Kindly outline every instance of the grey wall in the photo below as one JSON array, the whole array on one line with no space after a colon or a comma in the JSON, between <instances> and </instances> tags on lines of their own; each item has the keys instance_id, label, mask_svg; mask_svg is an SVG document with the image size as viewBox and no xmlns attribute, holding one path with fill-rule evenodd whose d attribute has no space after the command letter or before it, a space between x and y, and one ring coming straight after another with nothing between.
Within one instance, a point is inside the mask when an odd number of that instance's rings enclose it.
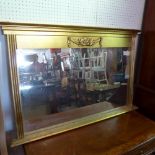
<instances>
[{"instance_id":1,"label":"grey wall","mask_svg":"<svg viewBox=\"0 0 155 155\"><path fill-rule=\"evenodd\" d=\"M7 52L5 38L2 34L1 27L0 29L0 87L2 107L4 114L4 119L5 123L4 121L5 130L8 131L12 130L14 125L13 120L13 116L11 100L10 96L9 79L8 71L7 56Z\"/></svg>"}]
</instances>

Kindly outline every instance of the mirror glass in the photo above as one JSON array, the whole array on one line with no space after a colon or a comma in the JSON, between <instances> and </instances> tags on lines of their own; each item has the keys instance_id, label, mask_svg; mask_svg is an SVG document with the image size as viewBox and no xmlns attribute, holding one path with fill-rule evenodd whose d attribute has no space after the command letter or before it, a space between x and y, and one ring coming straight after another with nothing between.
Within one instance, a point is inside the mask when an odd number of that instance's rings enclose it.
<instances>
[{"instance_id":1,"label":"mirror glass","mask_svg":"<svg viewBox=\"0 0 155 155\"><path fill-rule=\"evenodd\" d=\"M58 48L56 49L52 48L50 49L17 49L16 52L18 72L19 82L19 89L20 91L22 108L24 120L24 129L26 132L56 124L89 115L99 112L113 109L127 104L128 85L129 73L129 57L130 53L127 48Z\"/></svg>"}]
</instances>

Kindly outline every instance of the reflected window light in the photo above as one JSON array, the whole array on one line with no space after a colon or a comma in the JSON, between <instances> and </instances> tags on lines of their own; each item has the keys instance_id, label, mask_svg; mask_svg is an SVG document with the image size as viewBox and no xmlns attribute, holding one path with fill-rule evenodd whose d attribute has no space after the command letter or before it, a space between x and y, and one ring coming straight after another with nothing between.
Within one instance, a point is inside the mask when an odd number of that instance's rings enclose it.
<instances>
[{"instance_id":1,"label":"reflected window light","mask_svg":"<svg viewBox=\"0 0 155 155\"><path fill-rule=\"evenodd\" d=\"M22 54L18 54L17 57L17 65L21 67L27 67L32 64L32 62L26 61L24 55Z\"/></svg>"},{"instance_id":2,"label":"reflected window light","mask_svg":"<svg viewBox=\"0 0 155 155\"><path fill-rule=\"evenodd\" d=\"M67 57L66 62L69 67L70 70L71 68L71 64L69 60L69 57L68 59Z\"/></svg>"},{"instance_id":3,"label":"reflected window light","mask_svg":"<svg viewBox=\"0 0 155 155\"><path fill-rule=\"evenodd\" d=\"M21 85L20 88L20 90L28 90L32 88L34 86L28 85Z\"/></svg>"},{"instance_id":4,"label":"reflected window light","mask_svg":"<svg viewBox=\"0 0 155 155\"><path fill-rule=\"evenodd\" d=\"M62 71L64 71L64 65L62 61L61 64Z\"/></svg>"}]
</instances>

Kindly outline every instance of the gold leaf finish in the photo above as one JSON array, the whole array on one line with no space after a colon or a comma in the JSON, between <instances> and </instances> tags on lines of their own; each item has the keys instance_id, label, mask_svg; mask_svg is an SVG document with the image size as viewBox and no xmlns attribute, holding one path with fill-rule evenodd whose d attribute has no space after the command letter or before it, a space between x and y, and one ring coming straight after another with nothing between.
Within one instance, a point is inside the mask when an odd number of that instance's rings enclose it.
<instances>
[{"instance_id":1,"label":"gold leaf finish","mask_svg":"<svg viewBox=\"0 0 155 155\"><path fill-rule=\"evenodd\" d=\"M101 43L101 39L103 38L99 37L95 37L97 38L93 37L89 38L91 37L68 37L68 47L70 47L71 42L77 45L78 45L78 47L88 46L89 47L93 46L97 43L101 44L99 43ZM100 46L101 48L101 45Z\"/></svg>"},{"instance_id":2,"label":"gold leaf finish","mask_svg":"<svg viewBox=\"0 0 155 155\"><path fill-rule=\"evenodd\" d=\"M133 81L134 71L135 51L135 38L138 31L119 30L99 28L86 27L64 26L41 25L33 24L21 24L1 23L3 31L3 33L7 36L8 50L11 82L13 103L14 107L16 124L17 130L17 139L13 142L12 146L16 146L53 135L67 131L77 128L109 118L132 110ZM128 91L128 105L123 107L115 108L109 111L98 113L84 117L80 119L70 121L59 124L31 132L24 133L23 118L21 102L19 87L19 81L17 72L16 51L17 48L31 48L29 49L36 48L69 48L67 47L74 48L103 48L110 47L108 48L121 47L127 47L131 49L130 62L130 77Z\"/></svg>"}]
</instances>

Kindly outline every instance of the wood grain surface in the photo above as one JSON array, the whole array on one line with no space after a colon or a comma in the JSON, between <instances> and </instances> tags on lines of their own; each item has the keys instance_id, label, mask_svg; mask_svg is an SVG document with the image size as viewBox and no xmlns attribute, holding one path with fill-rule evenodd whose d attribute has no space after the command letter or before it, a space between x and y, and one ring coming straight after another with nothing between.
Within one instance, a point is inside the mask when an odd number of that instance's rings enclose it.
<instances>
[{"instance_id":1,"label":"wood grain surface","mask_svg":"<svg viewBox=\"0 0 155 155\"><path fill-rule=\"evenodd\" d=\"M133 111L104 121L74 130L55 136L44 139L30 143L25 145L25 150L28 155L105 155L103 154L110 155L120 155L129 153L140 146L152 140L154 141L155 133L155 123L152 121L146 118L142 115L138 113ZM150 149L144 148L148 151L153 150L155 146L155 141ZM141 147L139 152L141 155Z\"/></svg>"}]
</instances>

